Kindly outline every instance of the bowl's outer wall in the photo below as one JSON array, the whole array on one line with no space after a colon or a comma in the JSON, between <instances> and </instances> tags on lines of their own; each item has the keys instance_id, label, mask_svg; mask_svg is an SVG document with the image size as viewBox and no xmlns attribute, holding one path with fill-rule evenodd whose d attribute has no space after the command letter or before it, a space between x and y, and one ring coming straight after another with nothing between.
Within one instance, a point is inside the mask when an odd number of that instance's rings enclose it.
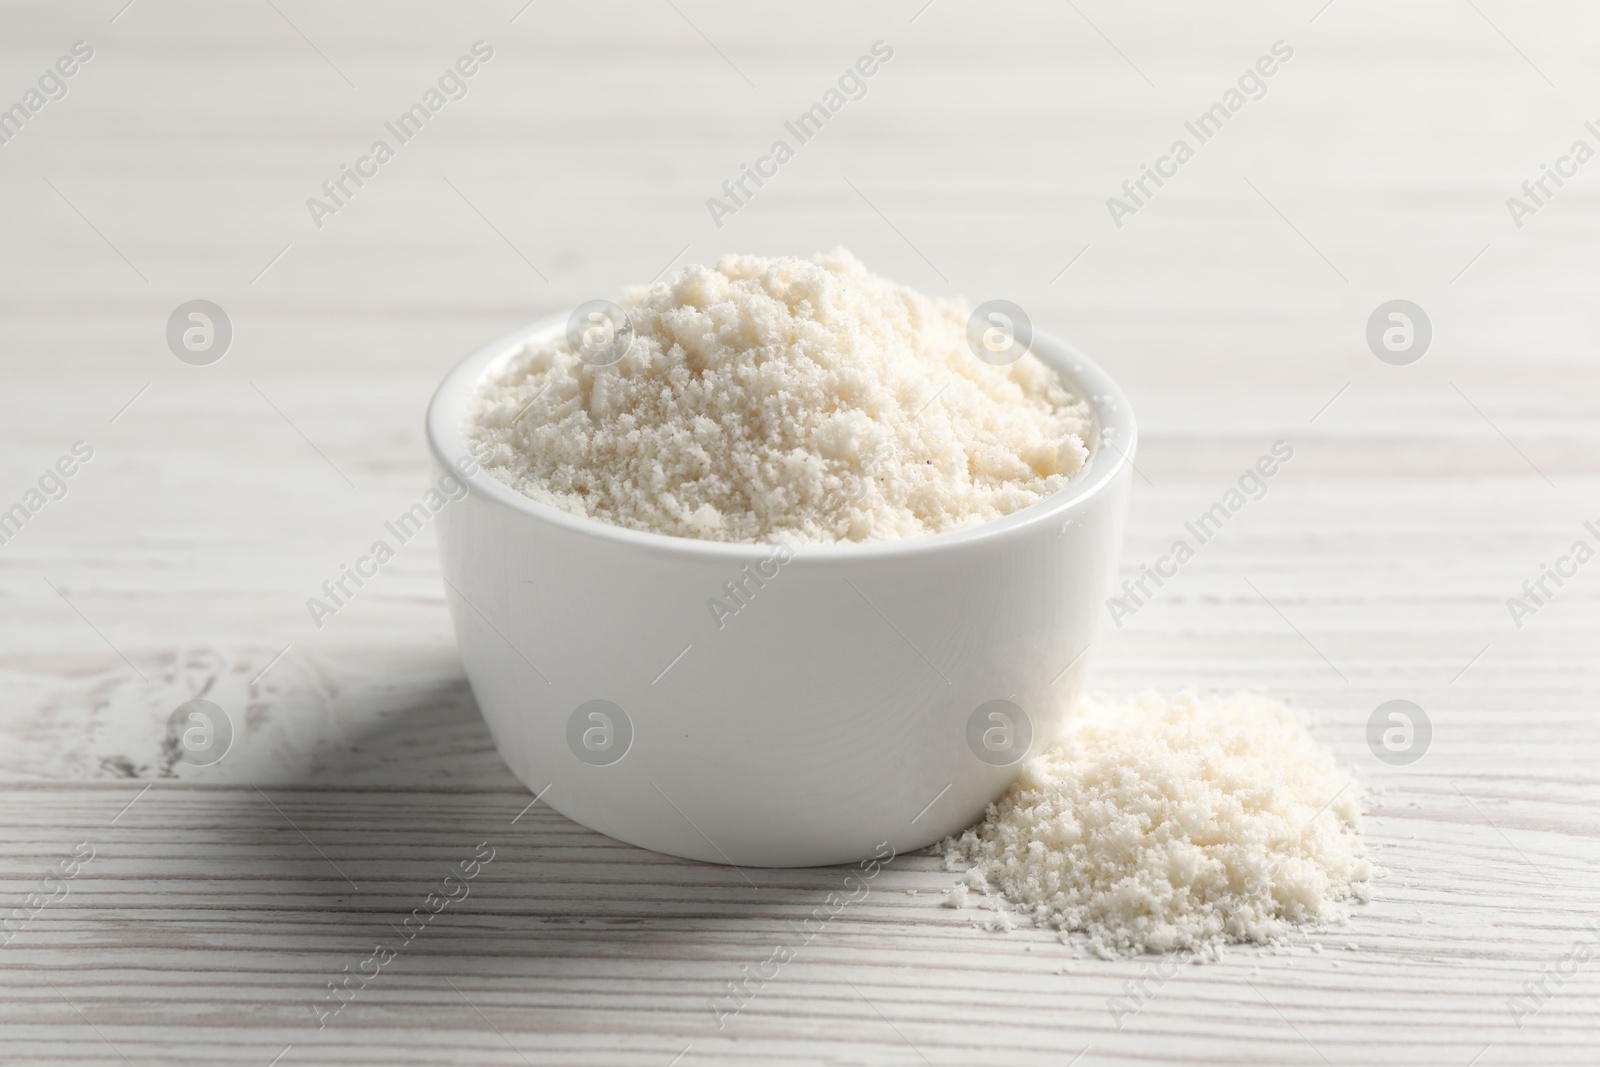
<instances>
[{"instance_id":1,"label":"bowl's outer wall","mask_svg":"<svg viewBox=\"0 0 1600 1067\"><path fill-rule=\"evenodd\" d=\"M820 865L860 860L886 842L898 853L924 846L973 824L1014 778L1019 766L990 766L969 749L966 724L975 709L994 698L1013 701L1033 722L1033 753L1057 735L1088 670L1093 639L1116 571L1131 474L1129 461L1106 483L1050 518L937 551L854 557L803 547L750 590L737 614L717 620L708 600L735 605L724 584L744 577L739 563L658 544L624 544L511 507L475 490L439 514L438 534L448 596L464 668L501 754L516 775L555 809L585 826L641 847L704 861L754 866ZM598 699L614 702L632 722L632 745L618 762L596 767L577 758L567 744L568 720L581 704Z\"/></svg>"}]
</instances>

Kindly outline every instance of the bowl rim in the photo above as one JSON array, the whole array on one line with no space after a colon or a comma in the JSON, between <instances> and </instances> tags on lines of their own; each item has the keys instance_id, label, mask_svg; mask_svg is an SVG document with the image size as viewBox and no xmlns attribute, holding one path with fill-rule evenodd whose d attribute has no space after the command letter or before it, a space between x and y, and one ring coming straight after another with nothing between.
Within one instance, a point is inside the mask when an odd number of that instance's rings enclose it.
<instances>
[{"instance_id":1,"label":"bowl rim","mask_svg":"<svg viewBox=\"0 0 1600 1067\"><path fill-rule=\"evenodd\" d=\"M570 313L545 316L484 344L457 363L443 378L429 402L424 425L431 455L445 469L461 475L467 492L536 520L572 533L660 554L745 562L766 559L778 542L722 542L626 528L541 503L496 478L472 461L461 429L467 402L488 372L527 344L563 333ZM1089 462L1063 489L999 519L955 530L896 540L836 543L788 543L798 557L846 559L914 556L956 550L1055 522L1081 503L1100 493L1131 464L1137 445L1137 427L1132 409L1116 380L1078 350L1048 334L1034 330L1029 350L1059 373L1090 405L1094 423ZM463 459L472 464L469 475L460 464Z\"/></svg>"}]
</instances>

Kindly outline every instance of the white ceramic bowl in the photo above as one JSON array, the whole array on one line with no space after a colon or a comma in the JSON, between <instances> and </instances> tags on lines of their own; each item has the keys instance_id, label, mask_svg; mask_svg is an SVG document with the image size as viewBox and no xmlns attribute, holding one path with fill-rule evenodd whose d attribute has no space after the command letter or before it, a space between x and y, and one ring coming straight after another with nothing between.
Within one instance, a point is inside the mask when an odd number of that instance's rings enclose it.
<instances>
[{"instance_id":1,"label":"white ceramic bowl","mask_svg":"<svg viewBox=\"0 0 1600 1067\"><path fill-rule=\"evenodd\" d=\"M1100 368L1058 341L1036 334L1031 349L1090 398L1097 424L1089 465L1065 490L1005 518L974 528L900 542L804 547L788 558L770 545L728 544L631 531L540 505L480 470L436 519L446 588L465 671L503 758L522 781L561 814L614 838L675 856L749 866L820 865L860 860L886 842L898 853L924 846L972 824L1013 779L1023 756L1054 739L1082 682L1116 568L1136 437L1133 415L1119 388ZM429 407L426 432L438 469L472 468L461 428L466 402L488 369L530 341L560 334L567 318L560 315L509 334L469 356L444 379ZM731 617L707 606L714 596L733 607L725 582L742 581L744 605Z\"/></svg>"}]
</instances>

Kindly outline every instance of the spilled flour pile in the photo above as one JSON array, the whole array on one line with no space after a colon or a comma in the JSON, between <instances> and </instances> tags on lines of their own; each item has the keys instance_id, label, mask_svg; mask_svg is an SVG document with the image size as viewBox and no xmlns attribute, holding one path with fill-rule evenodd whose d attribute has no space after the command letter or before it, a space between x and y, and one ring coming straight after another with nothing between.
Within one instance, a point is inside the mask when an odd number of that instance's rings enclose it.
<instances>
[{"instance_id":1,"label":"spilled flour pile","mask_svg":"<svg viewBox=\"0 0 1600 1067\"><path fill-rule=\"evenodd\" d=\"M1314 742L1298 715L1278 702L1248 694L1203 699L1188 691L1169 702L1150 692L1125 705L1089 700L1056 748L1028 761L1018 781L977 826L942 844L948 866L970 865L967 884L956 887L948 903L956 907L967 899L967 887L994 887L1038 923L1088 934L1090 947L1101 956L1214 948L1225 942L1266 942L1281 939L1297 924L1343 921L1345 900L1369 900L1370 865L1363 855L1359 789Z\"/></svg>"},{"instance_id":2,"label":"spilled flour pile","mask_svg":"<svg viewBox=\"0 0 1600 1067\"><path fill-rule=\"evenodd\" d=\"M562 337L528 345L486 378L470 406L464 432L480 463L496 477L540 502L627 528L716 541L771 541L784 534L812 543L895 540L972 526L1010 514L1064 487L1088 459L1093 420L1088 404L1030 351L1005 366L985 362L968 346L966 306L930 298L872 274L850 253L842 249L810 259L724 255L713 267L693 265L623 298L633 346L612 365L591 366Z\"/></svg>"}]
</instances>

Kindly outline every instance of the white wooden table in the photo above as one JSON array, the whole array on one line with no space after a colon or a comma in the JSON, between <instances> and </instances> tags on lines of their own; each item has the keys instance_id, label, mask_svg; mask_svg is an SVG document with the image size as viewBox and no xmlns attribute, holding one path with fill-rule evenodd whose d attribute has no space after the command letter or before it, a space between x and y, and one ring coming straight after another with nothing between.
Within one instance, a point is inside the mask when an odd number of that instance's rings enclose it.
<instances>
[{"instance_id":1,"label":"white wooden table","mask_svg":"<svg viewBox=\"0 0 1600 1067\"><path fill-rule=\"evenodd\" d=\"M1600 12L1580 3L1240 3L1203 14L1181 2L807 4L805 13L697 0L581 5L565 0L437 5L76 0L0 10L0 105L17 101L79 39L95 54L0 150L5 241L0 248L0 507L9 507L80 439L94 455L0 550L0 906L22 915L0 953L0 1060L18 1063L370 1064L971 1063L1578 1064L1600 1056L1597 906L1597 564L1588 564L1518 629L1505 603L1597 520L1595 243L1600 227L1600 163L1588 163L1517 227L1504 203L1600 116ZM1295 460L1097 654L1092 683L1107 690L1258 687L1299 703L1369 790L1369 840L1387 874L1347 928L1150 979L1157 961L1099 962L1042 929L984 930L984 914L939 907L949 876L932 856L901 857L721 1029L709 1004L842 881L840 869L747 872L681 862L615 844L536 805L496 757L457 662L430 532L413 542L335 618L315 629L304 603L424 488L421 412L436 380L464 352L520 323L720 251L805 252L838 243L925 291L1013 299L1119 375L1144 429L1125 565L1152 561L1276 439L1293 443ZM880 39L894 58L720 230L704 204ZM1279 39L1294 58L1119 229L1105 205ZM494 56L319 229L305 205L479 39ZM496 850L465 899L448 907L320 1030L314 1006L485 840ZM167 350L164 323L178 304L203 297L225 308L235 337L221 362L191 367ZM166 743L168 715L198 696L226 709L237 737L222 763L192 767ZM1367 749L1367 716L1395 697L1424 706L1436 731L1423 759L1391 767ZM1367 350L1367 316L1395 297L1421 304L1435 331L1424 359L1391 367ZM1109 1005L1134 988L1142 1009L1119 1020Z\"/></svg>"}]
</instances>

